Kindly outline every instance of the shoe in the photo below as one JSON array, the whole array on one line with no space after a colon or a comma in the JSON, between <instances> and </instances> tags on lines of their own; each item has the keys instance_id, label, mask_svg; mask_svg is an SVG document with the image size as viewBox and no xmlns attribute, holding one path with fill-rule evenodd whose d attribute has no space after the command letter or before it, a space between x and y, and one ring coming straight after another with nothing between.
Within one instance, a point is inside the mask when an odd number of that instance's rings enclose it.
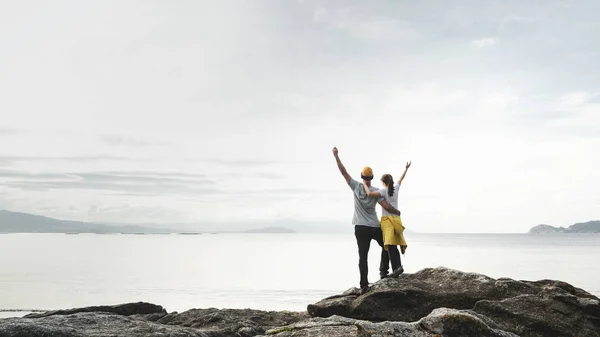
<instances>
[{"instance_id":1,"label":"shoe","mask_svg":"<svg viewBox=\"0 0 600 337\"><path fill-rule=\"evenodd\" d=\"M384 275L380 275L380 279L382 280L390 277L390 275L386 274Z\"/></svg>"},{"instance_id":2,"label":"shoe","mask_svg":"<svg viewBox=\"0 0 600 337\"><path fill-rule=\"evenodd\" d=\"M370 289L371 288L367 285L368 286L362 286L360 291L360 295L363 295L367 293Z\"/></svg>"},{"instance_id":3,"label":"shoe","mask_svg":"<svg viewBox=\"0 0 600 337\"><path fill-rule=\"evenodd\" d=\"M404 272L404 270L402 266L400 266L389 275L390 278L396 278Z\"/></svg>"}]
</instances>

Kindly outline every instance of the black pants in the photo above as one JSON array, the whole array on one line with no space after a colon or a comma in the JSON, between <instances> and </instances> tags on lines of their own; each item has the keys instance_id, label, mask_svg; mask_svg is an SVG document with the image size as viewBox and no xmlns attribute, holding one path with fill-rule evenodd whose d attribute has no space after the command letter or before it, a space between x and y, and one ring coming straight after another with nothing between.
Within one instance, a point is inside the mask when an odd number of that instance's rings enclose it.
<instances>
[{"instance_id":1,"label":"black pants","mask_svg":"<svg viewBox=\"0 0 600 337\"><path fill-rule=\"evenodd\" d=\"M388 274L389 262L390 262L388 252L383 249L383 236L380 227L373 227L357 225L355 227L355 236L357 241L359 257L360 286L363 287L368 285L368 254L371 242L371 240L375 240L381 247L380 276L384 276Z\"/></svg>"},{"instance_id":2,"label":"black pants","mask_svg":"<svg viewBox=\"0 0 600 337\"><path fill-rule=\"evenodd\" d=\"M401 267L401 262L400 253L398 249L398 246L394 245L389 245L388 248L388 253L390 261L391 261L392 269L394 271L400 267Z\"/></svg>"}]
</instances>

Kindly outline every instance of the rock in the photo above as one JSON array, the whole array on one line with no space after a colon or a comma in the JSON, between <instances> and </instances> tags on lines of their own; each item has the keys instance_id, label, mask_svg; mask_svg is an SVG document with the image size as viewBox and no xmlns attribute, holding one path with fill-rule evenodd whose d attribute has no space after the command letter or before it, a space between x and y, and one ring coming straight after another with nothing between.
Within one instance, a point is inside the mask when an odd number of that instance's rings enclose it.
<instances>
[{"instance_id":1,"label":"rock","mask_svg":"<svg viewBox=\"0 0 600 337\"><path fill-rule=\"evenodd\" d=\"M82 312L70 315L55 315L38 318L10 318L0 320L0 337L101 337L116 336L139 337L215 337L215 336L196 329L161 324L131 317L101 312L97 313L87 312Z\"/></svg>"},{"instance_id":2,"label":"rock","mask_svg":"<svg viewBox=\"0 0 600 337\"><path fill-rule=\"evenodd\" d=\"M163 316L167 314L166 310L161 306L144 302L138 302L134 303L130 303L108 306L94 306L81 308L62 310L51 311L40 313L32 313L23 317L28 318L38 318L56 315L68 315L85 312L103 312L126 316L135 315L146 315Z\"/></svg>"},{"instance_id":3,"label":"rock","mask_svg":"<svg viewBox=\"0 0 600 337\"><path fill-rule=\"evenodd\" d=\"M220 336L230 336L249 337L264 333L268 329L279 326L287 325L301 321L309 318L308 313L281 311L281 312L246 309L224 309L222 310L212 308L208 309L195 309L189 310L180 314L170 314L158 320L159 323L170 325L178 325L188 327L200 328L206 331L210 331Z\"/></svg>"},{"instance_id":4,"label":"rock","mask_svg":"<svg viewBox=\"0 0 600 337\"><path fill-rule=\"evenodd\" d=\"M517 337L517 335L490 326L482 319L470 312L444 308L434 310L431 314L415 322L387 322L374 323L362 320L357 320L336 316L332 316L328 318L316 318L303 322L270 330L263 337L269 336L284 337L320 337L372 336L400 336L423 337L456 336L501 337Z\"/></svg>"},{"instance_id":5,"label":"rock","mask_svg":"<svg viewBox=\"0 0 600 337\"><path fill-rule=\"evenodd\" d=\"M358 334L358 328L355 324L357 321L353 319L346 318L339 316L332 316L328 318L314 318L291 325L275 328L267 331L265 335L256 337L276 336L279 337L285 337L292 336L296 337L315 336L340 337L353 336Z\"/></svg>"},{"instance_id":6,"label":"rock","mask_svg":"<svg viewBox=\"0 0 600 337\"><path fill-rule=\"evenodd\" d=\"M258 335L273 327L292 324L309 318L307 312L274 312L246 309L193 309L179 314L175 312L167 314L165 309L160 306L148 303L131 303L122 305L90 307L55 311L32 315L22 318L0 319L0 337L39 337L128 336L160 336L185 337L189 336L204 337L249 337Z\"/></svg>"},{"instance_id":7,"label":"rock","mask_svg":"<svg viewBox=\"0 0 600 337\"><path fill-rule=\"evenodd\" d=\"M512 331L522 336L542 337L549 336L561 337L572 336L600 336L600 305L598 300L574 296L563 290L555 290L551 291L544 291L538 295L522 295L500 301L492 301L482 300L475 304L474 311L491 319L504 329Z\"/></svg>"},{"instance_id":8,"label":"rock","mask_svg":"<svg viewBox=\"0 0 600 337\"><path fill-rule=\"evenodd\" d=\"M329 298L308 306L308 311L311 316L318 317L326 317L333 315L376 321L416 321L426 316L433 310L440 307L445 307L459 309L471 309L477 301L484 299L499 300L522 294L534 294L536 290L523 283L498 280L479 274L463 272L446 268L428 268L413 274L403 274L398 278L390 278L382 280L373 285L372 289L364 295L360 296L352 289L348 291L346 296L340 296Z\"/></svg>"},{"instance_id":9,"label":"rock","mask_svg":"<svg viewBox=\"0 0 600 337\"><path fill-rule=\"evenodd\" d=\"M525 337L530 336L600 336L600 309L598 305L598 298L582 290L564 282L548 280L534 281L518 281L506 278L494 279L480 274L468 273L441 267L425 269L413 274L403 274L397 279L385 279L378 282L365 295L359 295L355 289L351 289L341 295L330 297L308 307L309 314L314 317L328 317L334 315L379 322L392 321L415 322L440 308L449 308L457 310L467 310L489 326Z\"/></svg>"}]
</instances>

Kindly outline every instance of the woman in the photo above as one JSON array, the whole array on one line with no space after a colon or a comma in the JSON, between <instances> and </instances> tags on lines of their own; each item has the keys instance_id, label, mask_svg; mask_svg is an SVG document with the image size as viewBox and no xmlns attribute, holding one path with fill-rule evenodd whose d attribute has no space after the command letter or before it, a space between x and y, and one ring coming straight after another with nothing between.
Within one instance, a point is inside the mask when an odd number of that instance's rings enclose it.
<instances>
[{"instance_id":1,"label":"woman","mask_svg":"<svg viewBox=\"0 0 600 337\"><path fill-rule=\"evenodd\" d=\"M382 208L381 229L383 233L384 249L388 251L393 271L388 277L396 277L404 272L401 262L400 255L397 246L401 247L402 254L404 254L407 247L406 241L403 236L404 227L401 220L400 216L392 214ZM387 202L398 209L398 194L400 186L405 177L408 170L412 163L407 161L405 170L395 186L391 174L384 174L381 179L384 186L385 187L377 191L370 191L369 187L363 182L366 192L369 197L378 197L383 196Z\"/></svg>"}]
</instances>

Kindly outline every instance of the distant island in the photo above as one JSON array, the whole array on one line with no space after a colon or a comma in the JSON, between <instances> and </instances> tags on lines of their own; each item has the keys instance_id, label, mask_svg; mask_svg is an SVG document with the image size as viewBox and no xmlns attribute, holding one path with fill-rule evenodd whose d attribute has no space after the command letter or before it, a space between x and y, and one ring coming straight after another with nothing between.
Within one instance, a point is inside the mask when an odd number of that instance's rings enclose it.
<instances>
[{"instance_id":1,"label":"distant island","mask_svg":"<svg viewBox=\"0 0 600 337\"><path fill-rule=\"evenodd\" d=\"M42 216L25 213L6 211L8 210L0 210L0 233L67 233L71 234L80 233L113 234L117 233L130 234L165 234L173 232L166 229L152 228L134 225L108 225L78 221L60 220Z\"/></svg>"},{"instance_id":2,"label":"distant island","mask_svg":"<svg viewBox=\"0 0 600 337\"><path fill-rule=\"evenodd\" d=\"M530 229L528 233L531 234L538 234L561 233L600 233L600 221L596 220L582 223L577 223L568 227L569 228L561 227L557 227L543 224L535 226Z\"/></svg>"},{"instance_id":3,"label":"distant island","mask_svg":"<svg viewBox=\"0 0 600 337\"><path fill-rule=\"evenodd\" d=\"M25 213L0 210L0 234L5 233L54 233L77 234L91 233L98 234L134 234L138 235L147 234L162 234L199 235L205 233L215 234L238 233L295 233L294 230L282 227L272 226L242 231L233 231L229 232L221 231L205 231L185 230L174 228L157 228L145 226L126 224L114 225L110 225L87 222L65 220L61 220L43 216Z\"/></svg>"}]
</instances>

